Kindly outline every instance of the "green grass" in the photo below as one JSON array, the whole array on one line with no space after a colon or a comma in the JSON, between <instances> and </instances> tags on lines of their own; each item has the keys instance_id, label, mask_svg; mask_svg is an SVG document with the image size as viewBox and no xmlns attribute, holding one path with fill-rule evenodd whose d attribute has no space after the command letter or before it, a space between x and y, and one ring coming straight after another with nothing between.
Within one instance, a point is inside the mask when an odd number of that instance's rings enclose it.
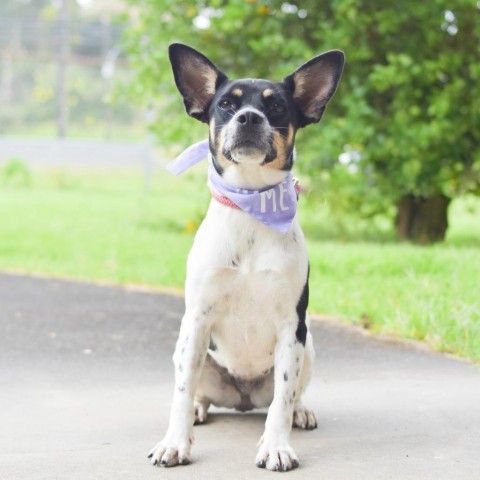
<instances>
[{"instance_id":1,"label":"green grass","mask_svg":"<svg viewBox=\"0 0 480 480\"><path fill-rule=\"evenodd\" d=\"M62 171L24 175L0 172L0 269L31 272L78 278L181 288L184 280L186 256L193 240L194 231L208 205L209 197L202 174L198 170L178 178L157 171L150 190L146 192L141 173L68 174ZM311 260L311 311L368 326L371 330L425 341L434 348L480 361L480 200L471 197L455 201L451 206L449 232L445 243L427 247L396 243L385 221L379 221L374 226L350 219L339 222L329 215L328 208L304 197L300 203L300 216L308 237Z\"/></svg>"},{"instance_id":2,"label":"green grass","mask_svg":"<svg viewBox=\"0 0 480 480\"><path fill-rule=\"evenodd\" d=\"M34 176L30 186L3 186L0 191L0 268L95 279L155 285L181 286L185 275L185 258L192 241L191 222L200 220L204 205L208 205L208 193L194 185L186 195L179 195L179 190L191 182L191 178L179 180L163 176L159 181L155 180L151 193L145 192L142 178L139 174L125 173L121 174L71 175L58 171L45 176Z\"/></svg>"},{"instance_id":3,"label":"green grass","mask_svg":"<svg viewBox=\"0 0 480 480\"><path fill-rule=\"evenodd\" d=\"M109 130L108 126L102 123L89 126L71 122L68 126L68 139L75 139L108 140L112 139L135 142L140 141L145 141L146 134L144 125L140 122L132 124L113 124ZM57 125L53 122L47 122L43 123L36 123L32 125L27 124L18 126L14 125L9 125L7 130L9 136L21 136L30 138L47 139L56 138L58 131ZM0 127L0 135L6 135Z\"/></svg>"},{"instance_id":4,"label":"green grass","mask_svg":"<svg viewBox=\"0 0 480 480\"><path fill-rule=\"evenodd\" d=\"M454 201L450 211L450 227L445 243L426 247L394 242L393 232L377 229L377 234L384 242L375 242L362 240L339 242L313 240L309 243L312 269L312 297L311 306L314 311L324 312L351 322L367 326L374 331L427 342L432 348L454 353L479 362L480 355L480 200L469 197ZM360 228L359 236L370 239L371 231L367 234ZM313 227L307 221L307 231Z\"/></svg>"}]
</instances>

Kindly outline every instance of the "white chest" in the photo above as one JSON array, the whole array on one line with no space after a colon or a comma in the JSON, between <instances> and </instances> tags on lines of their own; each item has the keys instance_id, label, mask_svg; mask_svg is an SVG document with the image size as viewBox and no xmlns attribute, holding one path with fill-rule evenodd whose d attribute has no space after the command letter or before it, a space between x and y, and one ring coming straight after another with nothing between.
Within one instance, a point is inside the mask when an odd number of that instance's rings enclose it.
<instances>
[{"instance_id":1,"label":"white chest","mask_svg":"<svg viewBox=\"0 0 480 480\"><path fill-rule=\"evenodd\" d=\"M303 235L295 219L288 234L283 234L264 226L243 212L212 202L206 217L196 236L188 261L186 292L187 307L195 309L215 309L215 318L212 328L212 338L218 348L214 355L217 362L229 369L233 374L244 377L254 377L273 365L273 353L278 331L284 322L297 322L295 308L307 277L308 261Z\"/></svg>"}]
</instances>

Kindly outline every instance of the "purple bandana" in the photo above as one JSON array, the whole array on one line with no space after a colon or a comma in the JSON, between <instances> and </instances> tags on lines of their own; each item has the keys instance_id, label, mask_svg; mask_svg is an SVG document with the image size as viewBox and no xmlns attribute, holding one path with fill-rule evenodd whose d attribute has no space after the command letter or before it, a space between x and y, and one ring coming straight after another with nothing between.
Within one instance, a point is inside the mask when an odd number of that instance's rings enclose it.
<instances>
[{"instance_id":1,"label":"purple bandana","mask_svg":"<svg viewBox=\"0 0 480 480\"><path fill-rule=\"evenodd\" d=\"M175 176L179 175L189 168L200 162L208 157L210 151L209 148L209 140L205 139L190 146L177 157L166 165L166 169Z\"/></svg>"},{"instance_id":2,"label":"purple bandana","mask_svg":"<svg viewBox=\"0 0 480 480\"><path fill-rule=\"evenodd\" d=\"M208 175L209 181L211 185L217 192L231 200L235 204L242 210L260 222L269 227L284 233L288 232L296 212L297 202L297 194L292 179L291 173L281 182L275 185L258 190L242 189L232 187L225 182L212 165L210 165Z\"/></svg>"},{"instance_id":3,"label":"purple bandana","mask_svg":"<svg viewBox=\"0 0 480 480\"><path fill-rule=\"evenodd\" d=\"M282 233L287 233L296 214L297 202L297 194L291 173L281 182L275 185L258 190L243 189L232 187L225 182L212 165L209 165L208 177L210 184L219 194L228 198L242 210L263 224ZM166 166L167 170L175 175L179 175L189 168L207 157L209 152L209 140L203 140L191 146Z\"/></svg>"}]
</instances>

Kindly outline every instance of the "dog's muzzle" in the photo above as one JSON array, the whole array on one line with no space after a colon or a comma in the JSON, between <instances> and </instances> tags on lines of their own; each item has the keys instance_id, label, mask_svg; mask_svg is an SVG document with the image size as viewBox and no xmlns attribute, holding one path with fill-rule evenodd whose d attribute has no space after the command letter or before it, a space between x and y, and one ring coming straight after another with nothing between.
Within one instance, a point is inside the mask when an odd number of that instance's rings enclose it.
<instances>
[{"instance_id":1,"label":"dog's muzzle","mask_svg":"<svg viewBox=\"0 0 480 480\"><path fill-rule=\"evenodd\" d=\"M258 110L251 108L246 109L242 109L233 116L229 123L226 131L224 147L224 155L238 163L255 163L259 164L263 162L271 148L272 136L272 130L266 117L263 113Z\"/></svg>"}]
</instances>

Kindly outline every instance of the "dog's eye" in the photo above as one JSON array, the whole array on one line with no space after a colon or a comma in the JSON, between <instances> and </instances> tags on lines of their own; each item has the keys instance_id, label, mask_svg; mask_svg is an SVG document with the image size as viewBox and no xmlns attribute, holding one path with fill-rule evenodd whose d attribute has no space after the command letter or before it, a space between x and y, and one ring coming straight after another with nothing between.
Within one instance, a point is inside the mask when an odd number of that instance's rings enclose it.
<instances>
[{"instance_id":1,"label":"dog's eye","mask_svg":"<svg viewBox=\"0 0 480 480\"><path fill-rule=\"evenodd\" d=\"M220 100L219 107L225 110L228 110L233 108L234 106L233 102L231 100L227 99Z\"/></svg>"},{"instance_id":2,"label":"dog's eye","mask_svg":"<svg viewBox=\"0 0 480 480\"><path fill-rule=\"evenodd\" d=\"M272 106L271 109L274 113L279 114L284 113L286 110L286 108L284 104L279 102L275 102Z\"/></svg>"}]
</instances>

